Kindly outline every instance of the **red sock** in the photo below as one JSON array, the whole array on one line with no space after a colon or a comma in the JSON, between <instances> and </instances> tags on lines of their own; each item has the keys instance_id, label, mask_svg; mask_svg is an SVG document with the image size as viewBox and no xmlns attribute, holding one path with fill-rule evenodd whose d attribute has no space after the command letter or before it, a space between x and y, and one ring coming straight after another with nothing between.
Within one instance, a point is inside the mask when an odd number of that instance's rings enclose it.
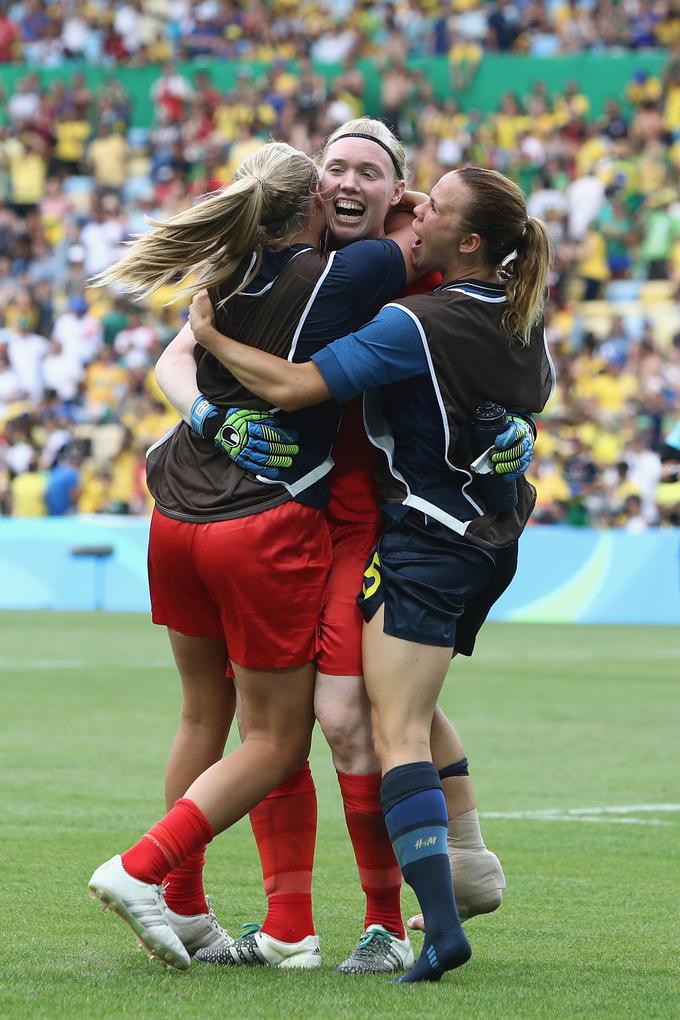
<instances>
[{"instance_id":1,"label":"red sock","mask_svg":"<svg viewBox=\"0 0 680 1020\"><path fill-rule=\"evenodd\" d=\"M209 913L203 885L203 871L205 863L205 844L189 855L180 865L164 877L164 898L168 907L176 913L187 916Z\"/></svg>"},{"instance_id":2,"label":"red sock","mask_svg":"<svg viewBox=\"0 0 680 1020\"><path fill-rule=\"evenodd\" d=\"M373 924L379 924L402 939L406 936L401 914L400 898L402 877L384 821L380 803L381 773L358 775L337 773L342 795L346 821L356 860L362 888L366 896L365 928Z\"/></svg>"},{"instance_id":3,"label":"red sock","mask_svg":"<svg viewBox=\"0 0 680 1020\"><path fill-rule=\"evenodd\" d=\"M173 808L132 847L122 855L122 863L128 874L147 883L158 884L191 854L213 839L212 828L200 809L188 798L178 799Z\"/></svg>"},{"instance_id":4,"label":"red sock","mask_svg":"<svg viewBox=\"0 0 680 1020\"><path fill-rule=\"evenodd\" d=\"M312 911L312 873L316 840L317 808L316 792L308 761L291 778L281 784L250 812L250 819L261 862L265 890L268 900L268 911L261 928L264 933L282 941L295 942L315 933Z\"/></svg>"}]
</instances>

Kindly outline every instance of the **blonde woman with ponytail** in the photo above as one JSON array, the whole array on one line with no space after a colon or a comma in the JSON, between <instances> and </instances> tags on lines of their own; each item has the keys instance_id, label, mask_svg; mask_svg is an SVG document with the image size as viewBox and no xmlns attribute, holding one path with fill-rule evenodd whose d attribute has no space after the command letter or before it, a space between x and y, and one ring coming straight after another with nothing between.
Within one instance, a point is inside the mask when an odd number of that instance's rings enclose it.
<instances>
[{"instance_id":1,"label":"blonde woman with ponytail","mask_svg":"<svg viewBox=\"0 0 680 1020\"><path fill-rule=\"evenodd\" d=\"M147 453L147 481L155 502L150 531L149 576L153 620L166 626L183 688L182 716L166 773L167 815L122 856L116 855L96 870L89 883L90 893L124 918L148 952L175 968L186 969L196 949L208 947L228 955L224 962L310 968L321 963L311 912L311 857L296 851L293 887L287 873L285 898L295 900L293 938L280 938L280 911L230 955L230 938L217 923L203 892L202 871L206 844L288 779L298 795L294 832L309 826L317 806L307 803L313 786L306 761L312 726L317 635L331 558L331 541L322 509L341 410L334 401L275 422L271 404L244 386L195 340L188 323L172 345L190 353L191 377L174 400L184 419ZM326 341L329 323L345 334L370 319L385 301L403 292L410 275L411 228L351 245L343 252L324 253L319 245L326 229L325 204L319 192L317 166L308 156L283 143L269 143L243 161L232 184L135 240L124 258L96 281L146 296L170 280L183 282L189 295L203 288L221 330L239 335L241 342L290 360L307 359ZM398 205L403 188L386 153L376 145L369 175L390 204ZM224 677L233 671L240 709L241 747L220 759L234 710L234 689ZM290 843L286 827L269 844Z\"/></svg>"},{"instance_id":2,"label":"blonde woman with ponytail","mask_svg":"<svg viewBox=\"0 0 680 1020\"><path fill-rule=\"evenodd\" d=\"M257 274L265 247L275 250L289 245L307 226L312 203L318 188L318 173L311 159L283 142L263 146L248 156L237 170L233 182L195 205L163 221L149 220L153 230L134 239L127 255L95 279L97 285L112 286L138 297L147 297L166 283L184 281L187 295L226 283L224 300L246 287Z\"/></svg>"},{"instance_id":3,"label":"blonde woman with ponytail","mask_svg":"<svg viewBox=\"0 0 680 1020\"><path fill-rule=\"evenodd\" d=\"M444 282L432 293L403 298L387 305L368 325L326 346L306 364L293 364L236 343L218 327L205 293L194 297L189 317L193 333L251 390L290 412L332 398L341 403L366 390L365 422L374 443L388 454L380 485L384 532L366 572L359 602L365 620L363 654L366 689L371 703L374 739L383 772L381 796L385 820L404 879L413 887L422 909L426 943L415 965L400 982L438 981L445 972L464 964L472 953L457 912L447 854L447 812L439 774L431 759L430 736L437 698L454 653L472 654L477 634L491 608L515 575L518 539L534 506L535 490L520 476L514 493L487 488L479 472L507 459L503 450L482 450L472 423L477 408L490 399L525 416L542 410L554 386L553 368L545 343L542 315L550 262L548 235L543 223L527 216L525 196L513 182L494 171L471 167L445 175L416 209L411 258L416 271L440 270ZM515 416L501 426L509 444L528 430L525 420ZM504 464L515 477L519 464Z\"/></svg>"}]
</instances>

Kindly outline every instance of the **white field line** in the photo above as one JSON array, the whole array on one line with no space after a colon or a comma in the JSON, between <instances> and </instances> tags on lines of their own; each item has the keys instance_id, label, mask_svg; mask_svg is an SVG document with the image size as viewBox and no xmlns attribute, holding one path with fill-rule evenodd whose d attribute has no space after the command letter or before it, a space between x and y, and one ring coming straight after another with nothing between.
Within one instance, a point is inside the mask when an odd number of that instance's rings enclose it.
<instances>
[{"instance_id":1,"label":"white field line","mask_svg":"<svg viewBox=\"0 0 680 1020\"><path fill-rule=\"evenodd\" d=\"M680 648L646 648L638 651L627 648L619 653L614 652L610 649L585 649L571 648L567 650L551 651L550 662L593 662L605 661L609 662L620 659L627 662L666 661L677 661L680 657ZM475 654L475 662L508 662L508 651L484 649L483 644ZM544 648L524 648L521 653L523 660L533 662L546 662L546 656Z\"/></svg>"},{"instance_id":2,"label":"white field line","mask_svg":"<svg viewBox=\"0 0 680 1020\"><path fill-rule=\"evenodd\" d=\"M655 818L642 818L634 817L640 814L680 813L680 804L665 803L660 804L621 805L564 809L554 808L525 811L499 812L480 812L481 816L489 819L573 822L662 826L669 825L670 822Z\"/></svg>"},{"instance_id":3,"label":"white field line","mask_svg":"<svg viewBox=\"0 0 680 1020\"><path fill-rule=\"evenodd\" d=\"M0 658L0 670L25 671L35 671L93 669L107 668L128 669L172 669L172 662L168 659L144 660L123 660L119 659L106 661L90 659L22 659Z\"/></svg>"}]
</instances>

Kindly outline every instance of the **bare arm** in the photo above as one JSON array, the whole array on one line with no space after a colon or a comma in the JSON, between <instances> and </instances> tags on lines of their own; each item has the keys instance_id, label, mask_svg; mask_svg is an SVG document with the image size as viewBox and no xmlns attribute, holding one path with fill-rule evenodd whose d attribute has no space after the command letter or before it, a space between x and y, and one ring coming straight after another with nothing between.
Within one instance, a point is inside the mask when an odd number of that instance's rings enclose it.
<instances>
[{"instance_id":1,"label":"bare arm","mask_svg":"<svg viewBox=\"0 0 680 1020\"><path fill-rule=\"evenodd\" d=\"M223 364L247 389L285 411L292 411L330 399L332 395L316 365L312 362L297 364L240 343L220 333L214 326L214 313L207 291L201 291L193 299L190 312L190 323L193 336Z\"/></svg>"},{"instance_id":2,"label":"bare arm","mask_svg":"<svg viewBox=\"0 0 680 1020\"><path fill-rule=\"evenodd\" d=\"M196 381L196 362L194 356L195 338L189 323L187 322L161 355L155 367L156 379L161 390L186 423L190 422L190 413L193 403L200 394Z\"/></svg>"}]
</instances>

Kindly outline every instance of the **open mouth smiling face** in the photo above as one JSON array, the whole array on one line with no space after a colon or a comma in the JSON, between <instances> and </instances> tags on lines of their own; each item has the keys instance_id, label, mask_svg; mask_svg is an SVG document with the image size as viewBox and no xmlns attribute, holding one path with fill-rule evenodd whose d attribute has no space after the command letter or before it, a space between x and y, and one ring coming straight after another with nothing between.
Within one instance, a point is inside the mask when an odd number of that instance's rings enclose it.
<instances>
[{"instance_id":1,"label":"open mouth smiling face","mask_svg":"<svg viewBox=\"0 0 680 1020\"><path fill-rule=\"evenodd\" d=\"M333 203L333 207L337 221L354 225L363 218L366 211L366 205L357 200L344 197L337 197Z\"/></svg>"},{"instance_id":2,"label":"open mouth smiling face","mask_svg":"<svg viewBox=\"0 0 680 1020\"><path fill-rule=\"evenodd\" d=\"M385 218L390 208L396 188L395 174L388 155L370 139L358 138L341 138L329 147L321 173L321 191L326 202L327 223L331 234L343 243L364 238L373 238L383 236Z\"/></svg>"}]
</instances>

